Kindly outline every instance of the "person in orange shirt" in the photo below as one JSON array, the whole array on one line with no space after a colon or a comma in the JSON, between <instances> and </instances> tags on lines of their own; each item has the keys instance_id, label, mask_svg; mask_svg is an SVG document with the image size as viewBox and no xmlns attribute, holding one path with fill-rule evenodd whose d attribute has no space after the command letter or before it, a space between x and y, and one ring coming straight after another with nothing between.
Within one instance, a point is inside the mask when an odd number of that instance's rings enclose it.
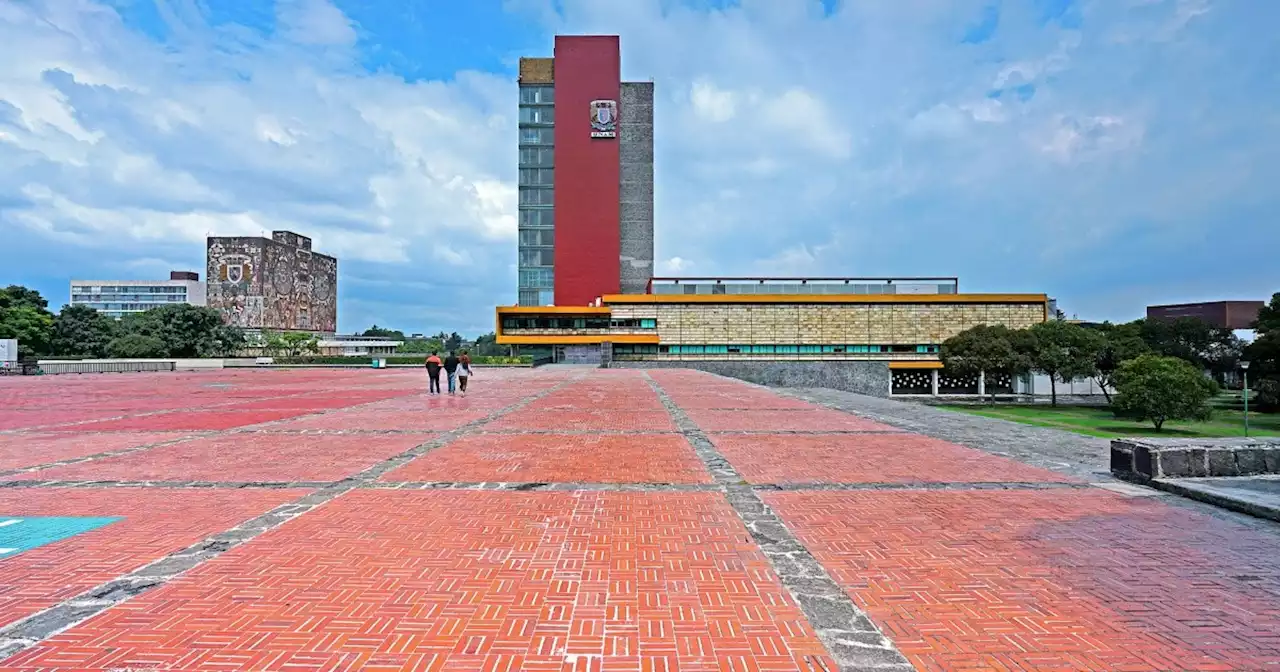
<instances>
[{"instance_id":1,"label":"person in orange shirt","mask_svg":"<svg viewBox=\"0 0 1280 672\"><path fill-rule=\"evenodd\" d=\"M426 360L425 364L429 379L429 394L440 394L440 373L442 369L442 362L434 350Z\"/></svg>"}]
</instances>

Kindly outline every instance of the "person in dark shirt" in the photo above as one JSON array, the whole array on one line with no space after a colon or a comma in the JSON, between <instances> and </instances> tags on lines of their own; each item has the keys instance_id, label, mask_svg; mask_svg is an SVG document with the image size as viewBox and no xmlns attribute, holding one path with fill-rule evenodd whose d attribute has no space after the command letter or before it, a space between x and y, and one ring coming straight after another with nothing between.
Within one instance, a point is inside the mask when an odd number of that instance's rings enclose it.
<instances>
[{"instance_id":1,"label":"person in dark shirt","mask_svg":"<svg viewBox=\"0 0 1280 672\"><path fill-rule=\"evenodd\" d=\"M457 380L457 371L460 361L452 350L448 355L443 362L443 366L447 375L448 383L448 395L455 395Z\"/></svg>"},{"instance_id":2,"label":"person in dark shirt","mask_svg":"<svg viewBox=\"0 0 1280 672\"><path fill-rule=\"evenodd\" d=\"M425 364L429 379L429 394L440 394L440 372L442 367L442 363L436 352L432 351Z\"/></svg>"}]
</instances>

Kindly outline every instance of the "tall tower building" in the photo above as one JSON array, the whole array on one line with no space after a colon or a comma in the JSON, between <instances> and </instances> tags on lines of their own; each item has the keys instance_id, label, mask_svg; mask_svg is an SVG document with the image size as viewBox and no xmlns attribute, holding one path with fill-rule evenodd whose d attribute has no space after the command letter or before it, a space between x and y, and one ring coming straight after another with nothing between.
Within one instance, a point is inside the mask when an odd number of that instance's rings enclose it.
<instances>
[{"instance_id":1,"label":"tall tower building","mask_svg":"<svg viewBox=\"0 0 1280 672\"><path fill-rule=\"evenodd\" d=\"M653 270L653 83L621 82L618 36L556 36L553 58L521 58L519 69L519 184L518 305L586 305L603 294L644 293Z\"/></svg>"}]
</instances>

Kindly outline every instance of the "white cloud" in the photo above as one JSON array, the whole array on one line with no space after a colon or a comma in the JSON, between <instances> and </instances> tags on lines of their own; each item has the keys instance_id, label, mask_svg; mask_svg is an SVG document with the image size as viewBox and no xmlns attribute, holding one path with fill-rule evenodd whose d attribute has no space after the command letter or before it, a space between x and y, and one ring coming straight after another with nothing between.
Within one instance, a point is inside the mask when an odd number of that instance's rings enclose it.
<instances>
[{"instance_id":1,"label":"white cloud","mask_svg":"<svg viewBox=\"0 0 1280 672\"><path fill-rule=\"evenodd\" d=\"M657 274L666 276L677 275L687 272L692 268L693 264L688 260L677 256L667 259L658 261L656 265L657 269Z\"/></svg>"},{"instance_id":2,"label":"white cloud","mask_svg":"<svg viewBox=\"0 0 1280 672\"><path fill-rule=\"evenodd\" d=\"M1031 3L1003 3L997 31L982 45L961 42L986 0L839 3L828 17L810 0L752 0L717 8L693 1L507 0L544 33L516 44L489 36L502 58L551 52L551 33L621 33L625 79L655 79L657 251L659 273L958 274L970 289L1050 291L1086 316L1100 276L1113 285L1133 274L1151 285L1261 283L1267 258L1241 259L1229 273L1200 273L1226 242L1214 233L1224 220L1255 242L1245 255L1280 247L1280 234L1268 220L1280 151L1274 55L1266 49L1280 5L1189 0L1074 0L1079 23L1045 21ZM513 300L516 220L514 86L511 73L456 72L417 82L362 67L365 50L385 39L321 0L278 2L274 35L204 19L198 2L160 3L168 39L161 45L126 25L100 1L0 1L0 45L18 58L0 58L0 227L29 250L56 244L60 255L95 262L117 247L133 258L191 264L205 233L255 232L283 226L311 234L319 250L341 255L345 289L344 325L435 317ZM0 251L0 266L35 270L31 255ZM414 32L418 57L429 62L436 47ZM1110 311L1121 302L1097 298Z\"/></svg>"},{"instance_id":3,"label":"white cloud","mask_svg":"<svg viewBox=\"0 0 1280 672\"><path fill-rule=\"evenodd\" d=\"M336 7L322 0L286 0L277 4L277 35L253 42L208 24L193 4L179 3L160 7L180 42L163 46L127 28L110 8L87 0L74 3L48 0L24 6L0 0L0 43L22 58L0 58L0 223L76 249L123 249L145 260L152 245L171 250L162 258L199 260L205 235L254 235L282 227L312 235L317 249L341 257L345 273L394 274L390 267L428 260L472 267L486 295L479 303L496 303L514 292L514 273L506 263L515 234L513 83L502 76L461 72L450 82L408 83L393 76L360 74L354 63L355 26ZM315 57L315 48L339 49L337 59ZM190 251L172 257L174 246Z\"/></svg>"},{"instance_id":4,"label":"white cloud","mask_svg":"<svg viewBox=\"0 0 1280 672\"><path fill-rule=\"evenodd\" d=\"M1140 143L1143 129L1116 116L1094 116L1082 118L1061 115L1048 124L1044 132L1044 137L1038 141L1040 150L1056 161L1067 163L1089 158L1097 158L1105 154L1133 148Z\"/></svg>"},{"instance_id":5,"label":"white cloud","mask_svg":"<svg viewBox=\"0 0 1280 672\"><path fill-rule=\"evenodd\" d=\"M722 123L733 119L736 113L736 97L733 92L721 90L713 83L703 80L693 82L690 98L694 113L698 118L713 123Z\"/></svg>"},{"instance_id":6,"label":"white cloud","mask_svg":"<svg viewBox=\"0 0 1280 672\"><path fill-rule=\"evenodd\" d=\"M277 20L279 28L287 38L299 44L314 45L350 45L354 43L357 36L351 21L344 15L342 11L326 0L277 0Z\"/></svg>"}]
</instances>

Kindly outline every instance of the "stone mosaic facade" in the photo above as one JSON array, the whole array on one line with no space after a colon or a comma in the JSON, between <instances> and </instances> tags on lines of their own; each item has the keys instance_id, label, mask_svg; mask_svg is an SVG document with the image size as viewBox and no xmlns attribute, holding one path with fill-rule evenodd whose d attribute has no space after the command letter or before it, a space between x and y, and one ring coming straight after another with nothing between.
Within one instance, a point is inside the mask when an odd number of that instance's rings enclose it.
<instances>
[{"instance_id":1,"label":"stone mosaic facade","mask_svg":"<svg viewBox=\"0 0 1280 672\"><path fill-rule=\"evenodd\" d=\"M207 242L208 306L220 310L229 324L251 330L306 331L333 334L337 329L337 258L312 252L310 239L291 232L273 232L271 239L255 237L210 237Z\"/></svg>"},{"instance_id":2,"label":"stone mosaic facade","mask_svg":"<svg viewBox=\"0 0 1280 672\"><path fill-rule=\"evenodd\" d=\"M656 319L658 340L665 345L698 344L782 344L835 345L857 344L904 345L938 344L968 328L982 324L998 324L1014 329L1026 328L1045 320L1045 303L1033 303L845 304L776 304L772 305L698 304L654 305L650 304L612 305L614 319Z\"/></svg>"},{"instance_id":3,"label":"stone mosaic facade","mask_svg":"<svg viewBox=\"0 0 1280 672\"><path fill-rule=\"evenodd\" d=\"M620 171L620 292L624 294L645 294L654 269L654 153L653 114L654 84L650 82L622 82L621 87L621 103L619 129Z\"/></svg>"}]
</instances>

